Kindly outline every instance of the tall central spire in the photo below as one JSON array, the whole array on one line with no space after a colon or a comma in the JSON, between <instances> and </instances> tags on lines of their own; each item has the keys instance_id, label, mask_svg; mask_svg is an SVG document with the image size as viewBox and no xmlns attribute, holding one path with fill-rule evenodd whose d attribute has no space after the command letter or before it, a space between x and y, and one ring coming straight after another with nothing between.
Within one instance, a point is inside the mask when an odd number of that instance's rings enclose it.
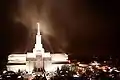
<instances>
[{"instance_id":1,"label":"tall central spire","mask_svg":"<svg viewBox=\"0 0 120 80\"><path fill-rule=\"evenodd\" d=\"M44 49L42 44L41 41L40 26L40 23L37 23L37 32L36 39L35 48L33 49L33 53L37 53L42 54L44 53Z\"/></svg>"},{"instance_id":2,"label":"tall central spire","mask_svg":"<svg viewBox=\"0 0 120 80\"><path fill-rule=\"evenodd\" d=\"M37 35L40 35L40 25L41 24L37 23L38 28L37 33Z\"/></svg>"},{"instance_id":3,"label":"tall central spire","mask_svg":"<svg viewBox=\"0 0 120 80\"><path fill-rule=\"evenodd\" d=\"M37 29L38 27L37 31L36 40L36 45L39 45L36 47L40 47L38 48L42 47L40 46L41 44L41 40L40 29L40 25L41 24L37 23Z\"/></svg>"}]
</instances>

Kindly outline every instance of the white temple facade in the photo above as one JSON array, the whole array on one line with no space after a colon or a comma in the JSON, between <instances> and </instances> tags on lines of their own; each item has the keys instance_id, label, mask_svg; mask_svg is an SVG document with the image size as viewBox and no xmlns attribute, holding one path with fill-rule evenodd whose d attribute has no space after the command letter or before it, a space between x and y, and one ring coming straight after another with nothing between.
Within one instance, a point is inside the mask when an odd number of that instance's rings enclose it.
<instances>
[{"instance_id":1,"label":"white temple facade","mask_svg":"<svg viewBox=\"0 0 120 80\"><path fill-rule=\"evenodd\" d=\"M36 24L38 24L38 28L36 38L36 42L35 46L33 50L33 52L28 52L25 54L11 54L8 56L8 60L7 69L9 71L13 71L18 72L18 70L23 71L27 71L28 73L32 73L34 69L44 69L46 71L54 71L58 68L57 67L61 68L61 66L65 64L61 63L63 64L54 64L58 62L58 63L61 62L68 62L68 55L64 53L60 53L50 54L50 52L45 52L45 51L41 42L41 38L39 23Z\"/></svg>"}]
</instances>

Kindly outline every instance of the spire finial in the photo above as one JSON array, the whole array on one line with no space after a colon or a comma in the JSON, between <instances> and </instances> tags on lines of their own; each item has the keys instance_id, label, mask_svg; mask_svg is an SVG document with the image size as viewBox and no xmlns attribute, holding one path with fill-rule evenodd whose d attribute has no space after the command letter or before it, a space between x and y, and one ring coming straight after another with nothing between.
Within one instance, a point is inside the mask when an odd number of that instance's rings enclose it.
<instances>
[{"instance_id":1,"label":"spire finial","mask_svg":"<svg viewBox=\"0 0 120 80\"><path fill-rule=\"evenodd\" d=\"M40 35L40 25L38 21L37 24L38 28L37 35Z\"/></svg>"}]
</instances>

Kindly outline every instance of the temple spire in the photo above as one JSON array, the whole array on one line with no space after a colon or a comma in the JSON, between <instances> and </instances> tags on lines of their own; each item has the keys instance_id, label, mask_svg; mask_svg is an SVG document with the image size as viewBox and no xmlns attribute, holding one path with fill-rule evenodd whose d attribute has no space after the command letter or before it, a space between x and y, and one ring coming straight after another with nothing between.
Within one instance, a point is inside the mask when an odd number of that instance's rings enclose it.
<instances>
[{"instance_id":1,"label":"temple spire","mask_svg":"<svg viewBox=\"0 0 120 80\"><path fill-rule=\"evenodd\" d=\"M40 35L40 25L38 21L37 26L38 26L37 35Z\"/></svg>"}]
</instances>

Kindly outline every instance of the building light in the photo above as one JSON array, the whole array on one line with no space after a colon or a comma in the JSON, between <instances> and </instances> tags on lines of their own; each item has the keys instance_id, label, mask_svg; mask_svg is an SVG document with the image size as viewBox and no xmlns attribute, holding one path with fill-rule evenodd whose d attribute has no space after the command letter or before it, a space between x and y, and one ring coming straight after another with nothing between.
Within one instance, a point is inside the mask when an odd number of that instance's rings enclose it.
<instances>
[{"instance_id":1,"label":"building light","mask_svg":"<svg viewBox=\"0 0 120 80\"><path fill-rule=\"evenodd\" d=\"M70 62L72 61L68 60L69 63L72 63Z\"/></svg>"}]
</instances>

